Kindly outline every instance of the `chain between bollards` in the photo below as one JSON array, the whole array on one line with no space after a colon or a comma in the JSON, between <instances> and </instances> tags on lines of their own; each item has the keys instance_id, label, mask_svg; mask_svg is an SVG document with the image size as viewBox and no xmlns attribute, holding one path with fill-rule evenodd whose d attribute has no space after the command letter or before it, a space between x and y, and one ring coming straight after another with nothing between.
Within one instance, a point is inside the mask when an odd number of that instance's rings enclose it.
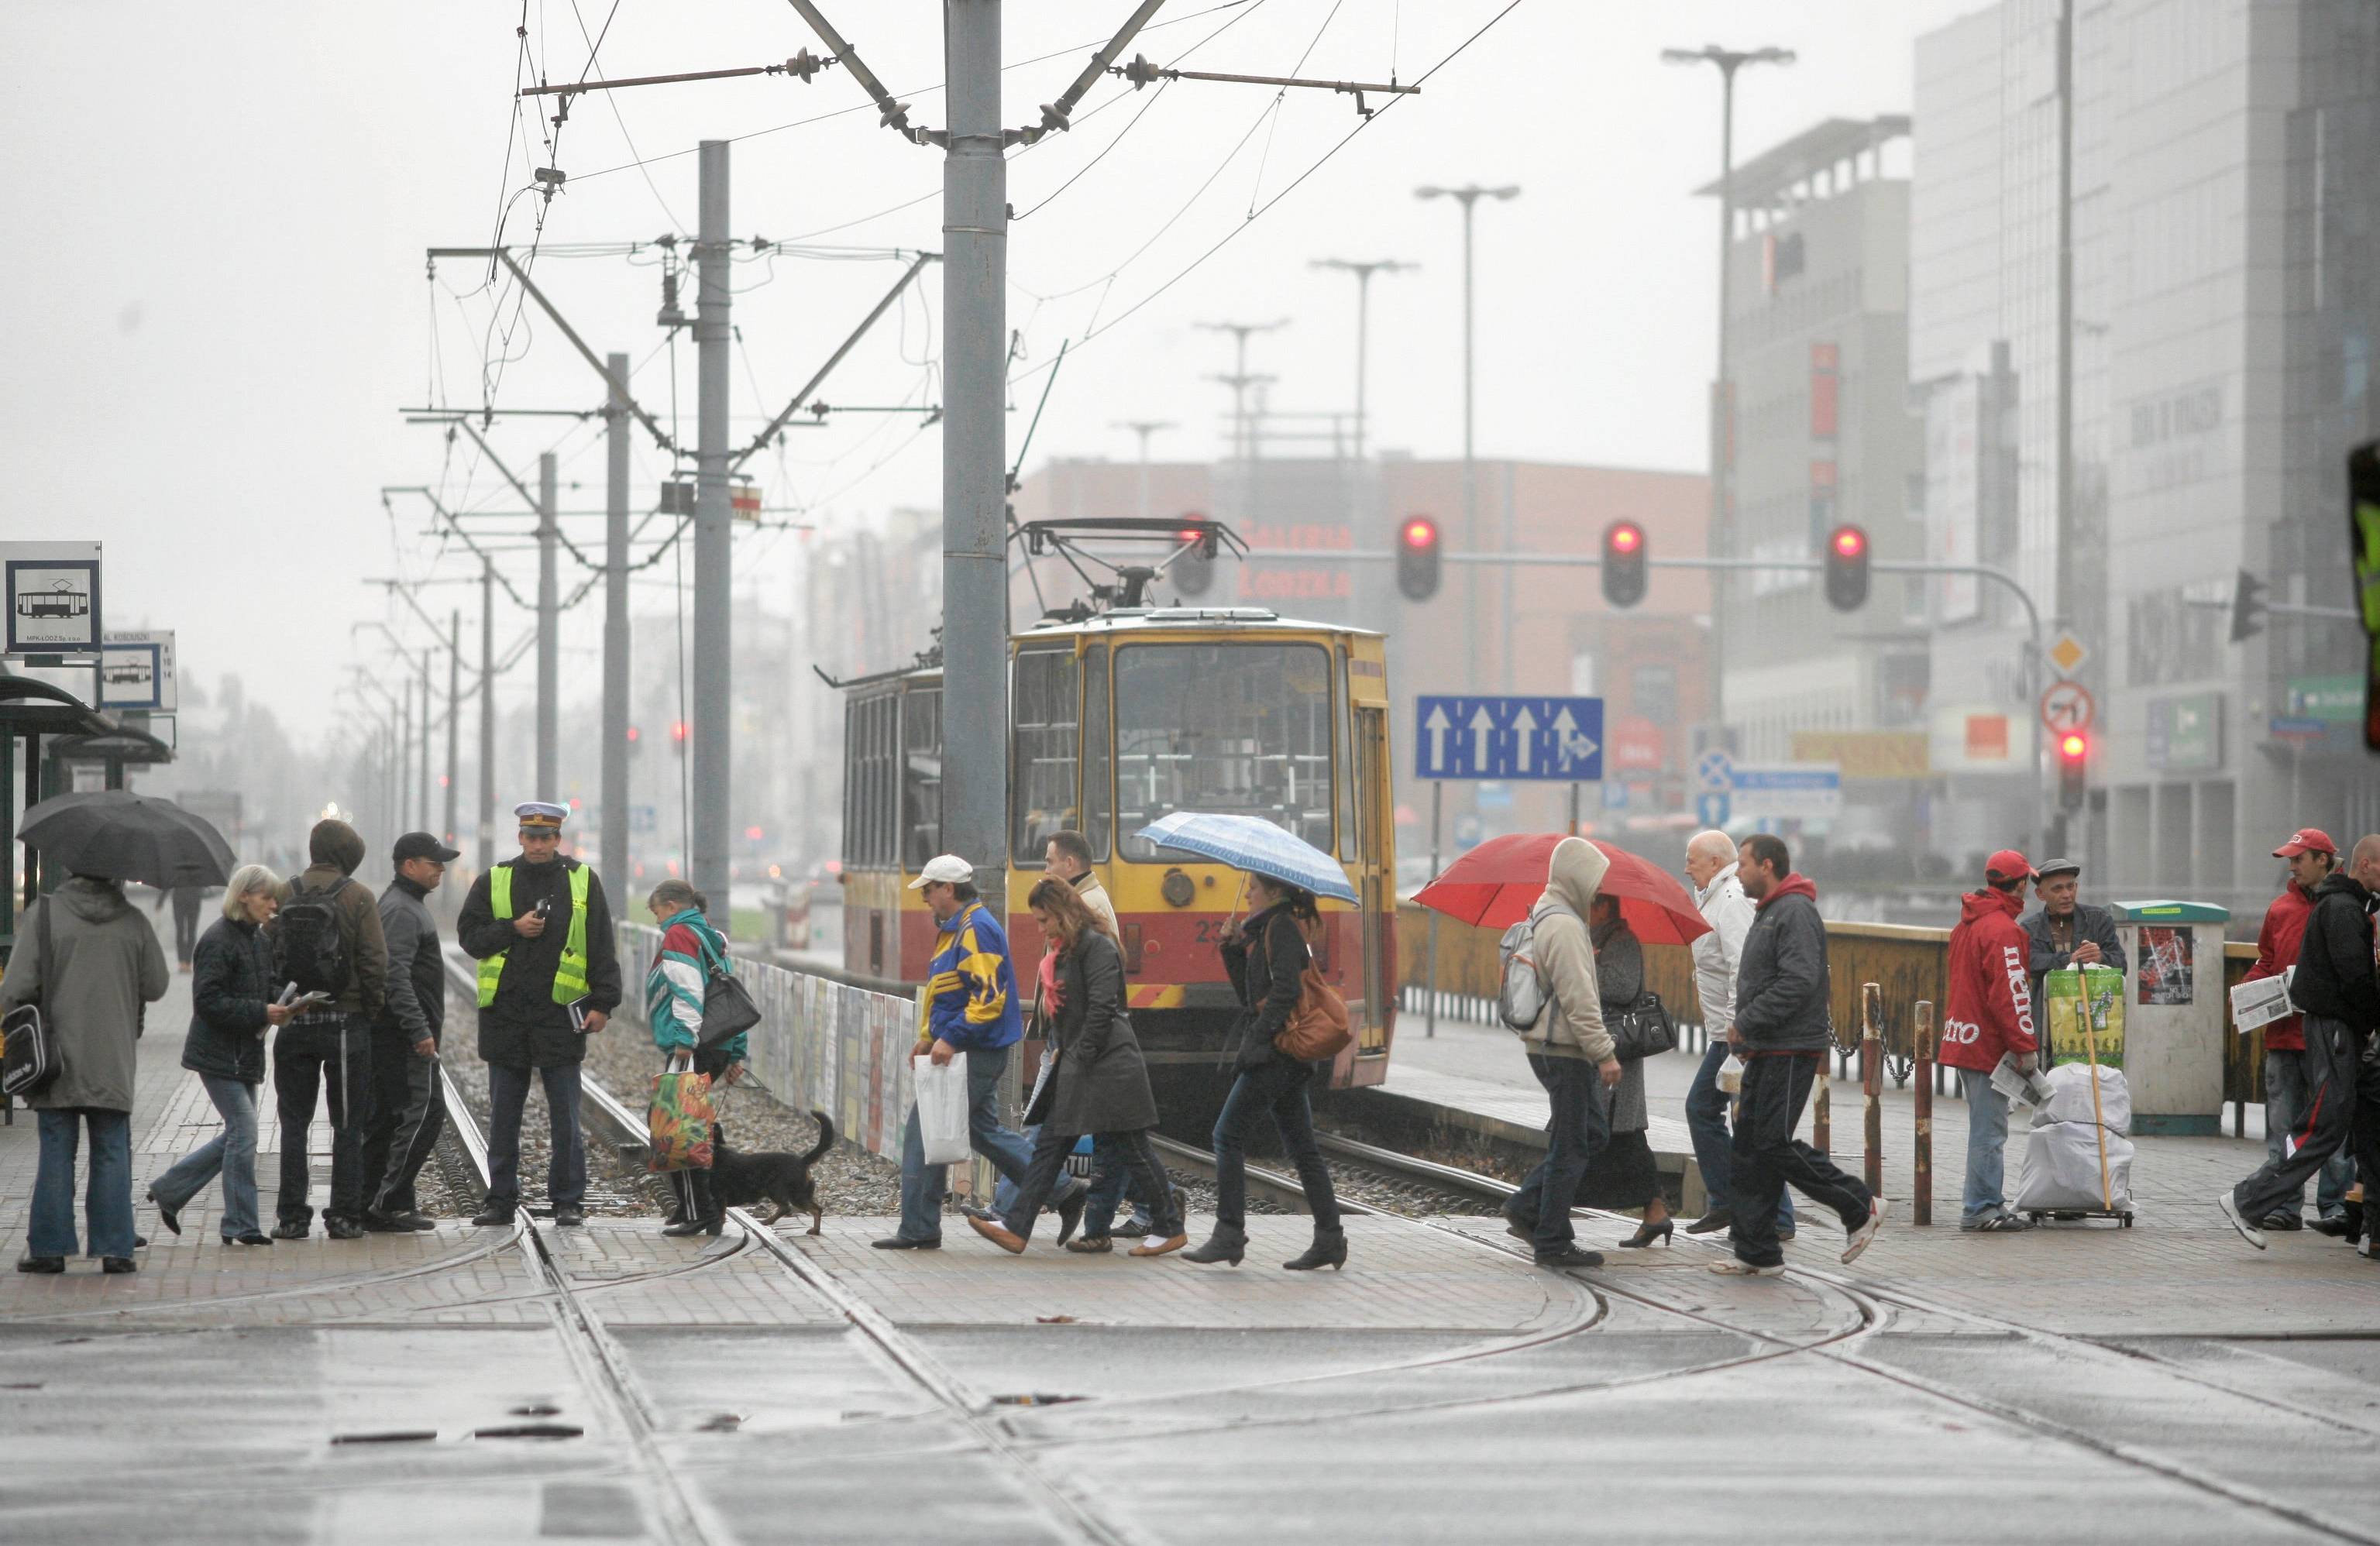
<instances>
[{"instance_id":1,"label":"chain between bollards","mask_svg":"<svg viewBox=\"0 0 2380 1546\"><path fill-rule=\"evenodd\" d=\"M1913 1054L1914 1135L1913 1140L1912 1219L1915 1226L1932 1225L1932 1132L1935 1060L1934 1004L1921 999L1914 1006Z\"/></svg>"}]
</instances>

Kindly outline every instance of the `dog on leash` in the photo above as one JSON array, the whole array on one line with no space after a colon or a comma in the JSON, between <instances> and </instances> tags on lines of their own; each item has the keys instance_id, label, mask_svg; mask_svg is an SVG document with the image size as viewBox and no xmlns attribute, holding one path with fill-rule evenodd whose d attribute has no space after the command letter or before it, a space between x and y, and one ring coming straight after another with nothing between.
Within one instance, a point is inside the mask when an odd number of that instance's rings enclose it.
<instances>
[{"instance_id":1,"label":"dog on leash","mask_svg":"<svg viewBox=\"0 0 2380 1546\"><path fill-rule=\"evenodd\" d=\"M771 1227L790 1213L808 1212L813 1220L808 1234L819 1236L822 1218L810 1166L832 1147L835 1140L834 1127L825 1111L814 1110L811 1114L820 1131L815 1147L805 1155L789 1153L742 1153L732 1149L722 1126L715 1126L710 1181L714 1205L722 1208L771 1204L774 1211L760 1222Z\"/></svg>"}]
</instances>

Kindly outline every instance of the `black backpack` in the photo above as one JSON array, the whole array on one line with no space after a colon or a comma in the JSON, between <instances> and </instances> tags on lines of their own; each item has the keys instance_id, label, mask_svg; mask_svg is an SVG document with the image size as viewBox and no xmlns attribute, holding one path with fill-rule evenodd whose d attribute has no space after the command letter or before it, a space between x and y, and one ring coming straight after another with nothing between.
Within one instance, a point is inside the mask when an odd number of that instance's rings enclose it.
<instances>
[{"instance_id":1,"label":"black backpack","mask_svg":"<svg viewBox=\"0 0 2380 1546\"><path fill-rule=\"evenodd\" d=\"M293 883L290 896L273 920L273 955L277 975L304 993L320 992L337 996L349 985L351 968L334 900L352 880L346 877L320 890L309 891Z\"/></svg>"}]
</instances>

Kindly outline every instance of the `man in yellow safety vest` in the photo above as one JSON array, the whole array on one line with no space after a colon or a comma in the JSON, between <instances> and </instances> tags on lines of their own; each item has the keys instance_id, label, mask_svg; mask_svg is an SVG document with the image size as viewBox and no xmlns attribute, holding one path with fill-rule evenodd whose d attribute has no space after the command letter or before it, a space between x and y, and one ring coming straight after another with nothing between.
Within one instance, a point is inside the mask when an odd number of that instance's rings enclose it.
<instances>
[{"instance_id":1,"label":"man in yellow safety vest","mask_svg":"<svg viewBox=\"0 0 2380 1546\"><path fill-rule=\"evenodd\" d=\"M479 1047L490 1076L489 1191L475 1225L509 1226L519 1205L518 1158L520 1126L533 1069L542 1081L551 1126L548 1196L557 1226L583 1225L587 1170L578 1112L584 1038L601 1030L623 995L613 924L601 886L589 867L559 852L566 806L533 801L516 807L522 852L517 859L499 864L475 880L457 922L457 939L478 962Z\"/></svg>"}]
</instances>

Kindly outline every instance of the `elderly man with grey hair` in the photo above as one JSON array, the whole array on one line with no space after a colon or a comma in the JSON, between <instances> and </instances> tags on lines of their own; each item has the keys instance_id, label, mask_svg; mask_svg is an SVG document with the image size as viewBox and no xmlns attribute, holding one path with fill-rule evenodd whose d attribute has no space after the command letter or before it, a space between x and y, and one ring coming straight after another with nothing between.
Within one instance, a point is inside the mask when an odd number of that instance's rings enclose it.
<instances>
[{"instance_id":1,"label":"elderly man with grey hair","mask_svg":"<svg viewBox=\"0 0 2380 1546\"><path fill-rule=\"evenodd\" d=\"M1696 904L1712 931L1696 938L1691 946L1707 1042L1704 1061L1691 1083L1684 1108L1706 1198L1705 1214L1686 1227L1691 1235L1725 1231L1732 1222L1730 1179L1731 1169L1730 1096L1718 1088L1718 1076L1730 1048L1736 977L1742 946L1755 912L1737 877L1737 845L1723 831L1706 828L1689 840L1684 869L1694 886ZM1795 1228L1789 1192L1780 1202L1777 1227L1781 1238L1791 1238Z\"/></svg>"}]
</instances>

